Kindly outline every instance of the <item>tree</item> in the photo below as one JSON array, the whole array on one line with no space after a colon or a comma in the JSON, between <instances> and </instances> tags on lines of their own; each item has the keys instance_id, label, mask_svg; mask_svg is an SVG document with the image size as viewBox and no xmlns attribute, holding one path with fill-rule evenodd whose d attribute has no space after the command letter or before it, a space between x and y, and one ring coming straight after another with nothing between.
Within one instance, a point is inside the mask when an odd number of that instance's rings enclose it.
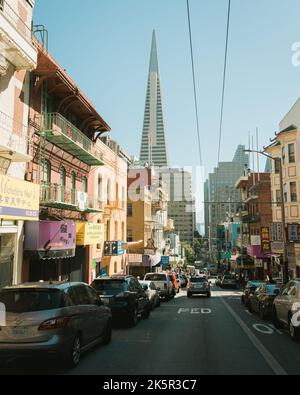
<instances>
[{"instance_id":1,"label":"tree","mask_svg":"<svg viewBox=\"0 0 300 395\"><path fill-rule=\"evenodd\" d=\"M188 264L195 264L193 263L197 260L196 259L193 247L187 243L182 243L182 248L184 248L185 252L185 254L186 260Z\"/></svg>"}]
</instances>

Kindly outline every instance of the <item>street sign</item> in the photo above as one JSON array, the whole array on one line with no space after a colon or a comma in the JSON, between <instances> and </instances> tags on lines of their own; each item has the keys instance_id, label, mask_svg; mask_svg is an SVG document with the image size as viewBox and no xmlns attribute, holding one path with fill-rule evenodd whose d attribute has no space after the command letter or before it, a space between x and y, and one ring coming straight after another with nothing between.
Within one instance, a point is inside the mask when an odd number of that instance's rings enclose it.
<instances>
[{"instance_id":1,"label":"street sign","mask_svg":"<svg viewBox=\"0 0 300 395\"><path fill-rule=\"evenodd\" d=\"M269 227L262 227L261 230L261 248L264 253L268 253L271 251L270 238L270 231Z\"/></svg>"},{"instance_id":2,"label":"street sign","mask_svg":"<svg viewBox=\"0 0 300 395\"><path fill-rule=\"evenodd\" d=\"M119 256L124 255L125 251L126 250L122 249L123 241L106 241L104 244L104 256Z\"/></svg>"},{"instance_id":3,"label":"street sign","mask_svg":"<svg viewBox=\"0 0 300 395\"><path fill-rule=\"evenodd\" d=\"M282 223L271 223L270 226L270 241L275 242L280 242L284 241L284 235Z\"/></svg>"},{"instance_id":4,"label":"street sign","mask_svg":"<svg viewBox=\"0 0 300 395\"><path fill-rule=\"evenodd\" d=\"M163 268L167 268L169 266L170 262L170 257L168 256L162 256L161 259L161 265Z\"/></svg>"}]
</instances>

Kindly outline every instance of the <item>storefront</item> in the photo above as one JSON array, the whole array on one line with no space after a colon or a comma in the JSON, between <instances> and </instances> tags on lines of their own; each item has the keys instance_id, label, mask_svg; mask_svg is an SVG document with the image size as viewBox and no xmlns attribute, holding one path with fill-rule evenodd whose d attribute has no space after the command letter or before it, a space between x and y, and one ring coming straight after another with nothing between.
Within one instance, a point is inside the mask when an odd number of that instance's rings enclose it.
<instances>
[{"instance_id":1,"label":"storefront","mask_svg":"<svg viewBox=\"0 0 300 395\"><path fill-rule=\"evenodd\" d=\"M21 278L23 255L23 227L24 221L38 221L39 215L39 185L33 184L28 182L3 175L0 175L0 289L5 286L20 282Z\"/></svg>"},{"instance_id":2,"label":"storefront","mask_svg":"<svg viewBox=\"0 0 300 395\"><path fill-rule=\"evenodd\" d=\"M76 251L84 249L86 250L86 254L88 254L88 259L86 259L87 264L86 271L86 278L84 281L90 282L97 277L101 275L101 271L102 255L105 236L104 235L104 224L98 223L94 223L82 222L76 224Z\"/></svg>"},{"instance_id":3,"label":"storefront","mask_svg":"<svg viewBox=\"0 0 300 395\"><path fill-rule=\"evenodd\" d=\"M53 280L71 280L73 273L79 270L72 264L72 260L76 256L76 226L74 222L62 221L40 221L35 223L26 223L25 228L25 257L23 274L26 281Z\"/></svg>"}]
</instances>

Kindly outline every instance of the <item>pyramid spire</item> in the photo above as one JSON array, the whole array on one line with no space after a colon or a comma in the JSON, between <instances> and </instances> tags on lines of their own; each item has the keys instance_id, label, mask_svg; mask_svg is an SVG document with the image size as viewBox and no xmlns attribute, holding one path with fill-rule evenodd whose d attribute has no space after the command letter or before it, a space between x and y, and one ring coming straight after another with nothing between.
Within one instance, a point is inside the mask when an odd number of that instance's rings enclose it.
<instances>
[{"instance_id":1,"label":"pyramid spire","mask_svg":"<svg viewBox=\"0 0 300 395\"><path fill-rule=\"evenodd\" d=\"M150 67L149 71L159 73L158 58L157 47L156 38L156 34L155 30L153 30L152 39L151 55L150 60Z\"/></svg>"}]
</instances>

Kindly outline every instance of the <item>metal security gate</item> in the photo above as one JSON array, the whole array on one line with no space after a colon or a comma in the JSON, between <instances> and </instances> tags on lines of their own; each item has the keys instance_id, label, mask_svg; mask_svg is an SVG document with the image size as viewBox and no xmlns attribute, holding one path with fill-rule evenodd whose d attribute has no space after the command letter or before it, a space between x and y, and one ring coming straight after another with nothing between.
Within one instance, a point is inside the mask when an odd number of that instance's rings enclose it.
<instances>
[{"instance_id":1,"label":"metal security gate","mask_svg":"<svg viewBox=\"0 0 300 395\"><path fill-rule=\"evenodd\" d=\"M0 291L3 287L12 285L13 279L13 259L1 259L0 257Z\"/></svg>"}]
</instances>

